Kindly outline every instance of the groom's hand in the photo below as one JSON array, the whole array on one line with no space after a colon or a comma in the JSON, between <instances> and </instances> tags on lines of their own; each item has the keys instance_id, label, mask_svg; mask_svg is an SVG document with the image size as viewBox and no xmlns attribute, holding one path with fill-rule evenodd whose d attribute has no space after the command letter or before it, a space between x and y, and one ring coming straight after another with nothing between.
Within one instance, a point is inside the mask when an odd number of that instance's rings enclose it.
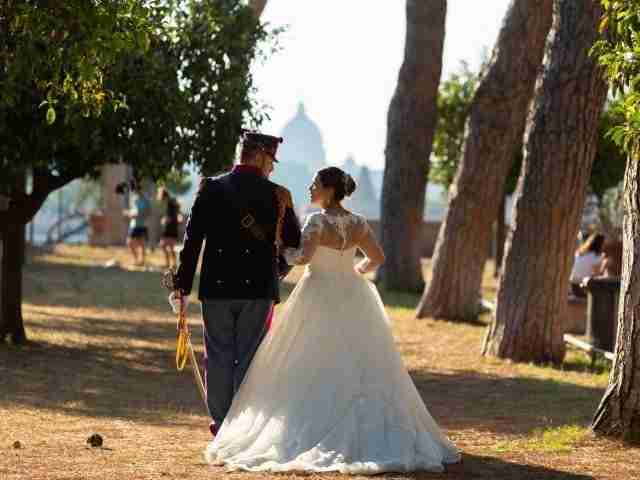
<instances>
[{"instance_id":1,"label":"groom's hand","mask_svg":"<svg viewBox=\"0 0 640 480\"><path fill-rule=\"evenodd\" d=\"M189 296L185 294L179 290L176 290L169 295L168 300L171 307L174 313L177 314L180 312L185 313L189 302Z\"/></svg>"}]
</instances>

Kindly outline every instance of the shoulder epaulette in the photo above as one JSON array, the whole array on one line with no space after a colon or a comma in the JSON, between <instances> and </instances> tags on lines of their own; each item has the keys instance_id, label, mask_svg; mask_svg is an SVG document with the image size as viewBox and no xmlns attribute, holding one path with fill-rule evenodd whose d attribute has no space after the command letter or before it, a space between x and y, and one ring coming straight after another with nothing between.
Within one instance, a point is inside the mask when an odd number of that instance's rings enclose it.
<instances>
[{"instance_id":1,"label":"shoulder epaulette","mask_svg":"<svg viewBox=\"0 0 640 480\"><path fill-rule=\"evenodd\" d=\"M283 244L282 237L283 222L287 207L288 208L293 208L293 203L291 193L288 189L282 186L276 184L276 195L278 206L278 215L276 229L276 244L278 248Z\"/></svg>"},{"instance_id":2,"label":"shoulder epaulette","mask_svg":"<svg viewBox=\"0 0 640 480\"><path fill-rule=\"evenodd\" d=\"M280 185L276 185L276 194L278 199L278 203L286 208L293 208L293 204L291 192L286 188Z\"/></svg>"},{"instance_id":3,"label":"shoulder epaulette","mask_svg":"<svg viewBox=\"0 0 640 480\"><path fill-rule=\"evenodd\" d=\"M223 178L226 174L222 174L214 176L206 177L201 178L198 189L198 193L199 192L203 191L206 186L215 184L218 181Z\"/></svg>"}]
</instances>

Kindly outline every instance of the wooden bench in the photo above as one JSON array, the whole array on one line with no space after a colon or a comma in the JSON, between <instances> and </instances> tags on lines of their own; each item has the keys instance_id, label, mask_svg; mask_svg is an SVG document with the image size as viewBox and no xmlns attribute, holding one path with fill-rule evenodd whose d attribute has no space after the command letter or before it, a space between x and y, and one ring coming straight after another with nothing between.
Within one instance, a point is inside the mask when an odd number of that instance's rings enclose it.
<instances>
[{"instance_id":1,"label":"wooden bench","mask_svg":"<svg viewBox=\"0 0 640 480\"><path fill-rule=\"evenodd\" d=\"M613 362L615 346L617 325L617 316L620 282L620 278L594 277L589 279L584 285L587 292L587 308L585 336L581 338L570 333L564 335L563 341L590 354L592 367L597 356L601 356Z\"/></svg>"},{"instance_id":2,"label":"wooden bench","mask_svg":"<svg viewBox=\"0 0 640 480\"><path fill-rule=\"evenodd\" d=\"M607 351L597 347L593 345L587 341L581 339L576 336L570 334L566 334L562 337L565 343L582 350L589 354L591 358L591 365L593 368L596 358L600 355L606 359L613 362L615 355L613 352Z\"/></svg>"}]
</instances>

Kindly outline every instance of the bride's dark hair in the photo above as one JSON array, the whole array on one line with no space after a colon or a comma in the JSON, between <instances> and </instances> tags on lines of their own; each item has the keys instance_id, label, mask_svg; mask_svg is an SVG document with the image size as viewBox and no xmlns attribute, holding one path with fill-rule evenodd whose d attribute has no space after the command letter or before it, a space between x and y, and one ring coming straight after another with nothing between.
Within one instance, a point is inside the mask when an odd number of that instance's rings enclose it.
<instances>
[{"instance_id":1,"label":"bride's dark hair","mask_svg":"<svg viewBox=\"0 0 640 480\"><path fill-rule=\"evenodd\" d=\"M318 171L317 174L322 185L326 188L333 188L335 201L340 202L346 197L350 196L356 189L356 183L350 174L347 173L337 167L328 167Z\"/></svg>"}]
</instances>

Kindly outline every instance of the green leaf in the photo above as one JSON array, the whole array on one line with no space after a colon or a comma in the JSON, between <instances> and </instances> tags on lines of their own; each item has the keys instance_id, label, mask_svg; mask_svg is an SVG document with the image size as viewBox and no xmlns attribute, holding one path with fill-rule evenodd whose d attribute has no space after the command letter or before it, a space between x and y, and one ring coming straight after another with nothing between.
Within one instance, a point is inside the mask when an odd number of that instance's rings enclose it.
<instances>
[{"instance_id":1,"label":"green leaf","mask_svg":"<svg viewBox=\"0 0 640 480\"><path fill-rule=\"evenodd\" d=\"M46 120L48 125L52 125L56 120L56 113L55 109L51 106L47 109L46 118Z\"/></svg>"}]
</instances>

